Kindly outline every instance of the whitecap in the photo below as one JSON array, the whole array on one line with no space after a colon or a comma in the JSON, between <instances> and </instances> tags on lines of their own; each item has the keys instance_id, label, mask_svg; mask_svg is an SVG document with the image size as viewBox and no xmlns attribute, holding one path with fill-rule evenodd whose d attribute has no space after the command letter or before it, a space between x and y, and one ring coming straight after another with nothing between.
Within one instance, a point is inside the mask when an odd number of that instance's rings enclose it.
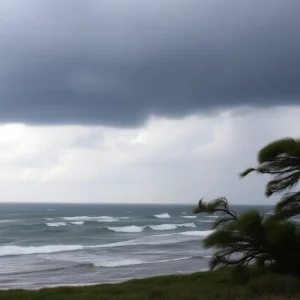
<instances>
[{"instance_id":1,"label":"whitecap","mask_svg":"<svg viewBox=\"0 0 300 300\"><path fill-rule=\"evenodd\" d=\"M195 215L191 215L193 216L182 216L180 217L185 218L192 219L197 218L197 216Z\"/></svg>"},{"instance_id":2,"label":"whitecap","mask_svg":"<svg viewBox=\"0 0 300 300\"><path fill-rule=\"evenodd\" d=\"M142 232L144 228L144 227L132 225L131 226L117 227L107 227L107 229L117 232L131 233L135 233Z\"/></svg>"},{"instance_id":3,"label":"whitecap","mask_svg":"<svg viewBox=\"0 0 300 300\"><path fill-rule=\"evenodd\" d=\"M216 221L214 220L200 220L197 222L204 223L213 223Z\"/></svg>"},{"instance_id":4,"label":"whitecap","mask_svg":"<svg viewBox=\"0 0 300 300\"><path fill-rule=\"evenodd\" d=\"M143 261L136 259L123 259L121 260L108 260L100 262L94 263L94 266L97 267L111 267L124 266L133 265L142 264L143 262Z\"/></svg>"},{"instance_id":5,"label":"whitecap","mask_svg":"<svg viewBox=\"0 0 300 300\"><path fill-rule=\"evenodd\" d=\"M83 225L84 223L84 221L72 221L74 222L69 222L70 224L75 225Z\"/></svg>"},{"instance_id":6,"label":"whitecap","mask_svg":"<svg viewBox=\"0 0 300 300\"><path fill-rule=\"evenodd\" d=\"M203 231L190 231L178 233L181 235L194 236L206 237L207 236L213 232L213 230L207 230Z\"/></svg>"},{"instance_id":7,"label":"whitecap","mask_svg":"<svg viewBox=\"0 0 300 300\"><path fill-rule=\"evenodd\" d=\"M163 214L154 215L154 217L159 218L171 218L171 216L167 213L161 213Z\"/></svg>"},{"instance_id":8,"label":"whitecap","mask_svg":"<svg viewBox=\"0 0 300 300\"><path fill-rule=\"evenodd\" d=\"M178 228L176 224L162 224L158 225L150 225L146 226L153 230L173 230Z\"/></svg>"},{"instance_id":9,"label":"whitecap","mask_svg":"<svg viewBox=\"0 0 300 300\"><path fill-rule=\"evenodd\" d=\"M198 236L189 234L191 235L186 234L182 235L179 233L173 233L171 234L167 234L155 235L147 236L131 240L124 241L107 244L91 246L87 246L84 248L103 248L120 247L125 246L146 245L158 245L169 244L180 243L199 239L199 234ZM196 232L198 231L193 231Z\"/></svg>"},{"instance_id":10,"label":"whitecap","mask_svg":"<svg viewBox=\"0 0 300 300\"><path fill-rule=\"evenodd\" d=\"M153 230L174 230L180 227L195 227L197 226L193 223L186 223L182 224L166 224L154 225L150 225L146 226Z\"/></svg>"},{"instance_id":11,"label":"whitecap","mask_svg":"<svg viewBox=\"0 0 300 300\"><path fill-rule=\"evenodd\" d=\"M0 256L20 255L41 254L51 253L65 251L72 251L84 249L82 245L48 245L46 246L31 246L27 247L17 246L0 246Z\"/></svg>"},{"instance_id":12,"label":"whitecap","mask_svg":"<svg viewBox=\"0 0 300 300\"><path fill-rule=\"evenodd\" d=\"M56 223L46 223L47 226L52 227L66 226L67 225L66 222L58 222Z\"/></svg>"},{"instance_id":13,"label":"whitecap","mask_svg":"<svg viewBox=\"0 0 300 300\"><path fill-rule=\"evenodd\" d=\"M74 217L60 217L63 219L67 221L89 221L106 222L115 222L119 221L119 219L114 217L108 216L76 216Z\"/></svg>"},{"instance_id":14,"label":"whitecap","mask_svg":"<svg viewBox=\"0 0 300 300\"><path fill-rule=\"evenodd\" d=\"M154 261L144 261L137 259L128 259L112 260L108 260L100 262L97 262L93 264L96 267L110 267L127 266L132 265L147 264L164 263L168 262L184 260L190 259L193 257L191 256L187 257L184 257L171 259Z\"/></svg>"}]
</instances>

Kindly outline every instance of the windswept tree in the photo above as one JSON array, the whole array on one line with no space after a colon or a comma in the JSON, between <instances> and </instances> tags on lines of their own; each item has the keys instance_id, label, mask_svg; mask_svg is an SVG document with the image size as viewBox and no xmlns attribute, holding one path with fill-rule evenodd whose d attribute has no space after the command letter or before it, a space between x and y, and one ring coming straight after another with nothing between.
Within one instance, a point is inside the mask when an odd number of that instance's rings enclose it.
<instances>
[{"instance_id":1,"label":"windswept tree","mask_svg":"<svg viewBox=\"0 0 300 300\"><path fill-rule=\"evenodd\" d=\"M267 197L279 193L283 193L281 200L276 204L274 216L266 216L257 210L248 210L238 215L230 208L225 198L220 198L210 202L204 202L201 198L195 210L195 213L217 213L218 217L213 225L214 231L204 239L204 247L216 250L210 263L212 268L231 266L242 267L254 262L260 265L267 263L279 272L300 276L300 224L287 219L300 213L300 191L292 191L300 180L300 140L289 138L285 138L273 142L267 145L258 152L258 166L255 168L250 168L241 173L242 178L253 172L260 174L267 174L271 176L271 180L267 184L265 193Z\"/></svg>"},{"instance_id":2,"label":"windswept tree","mask_svg":"<svg viewBox=\"0 0 300 300\"><path fill-rule=\"evenodd\" d=\"M231 266L238 267L242 267L246 266L250 263L255 263L261 266L267 263L279 272L300 275L300 224L292 221L279 221L269 216L265 216L256 210L248 210L238 216L229 206L226 198L220 198L210 202L205 202L201 199L194 212L197 213L219 214L213 225L214 231L204 239L203 244L205 248L213 248L215 252L210 262L211 269Z\"/></svg>"},{"instance_id":3,"label":"windswept tree","mask_svg":"<svg viewBox=\"0 0 300 300\"><path fill-rule=\"evenodd\" d=\"M268 174L273 178L267 183L265 194L268 197L276 193L281 193L286 192L277 204L275 208L275 216L281 219L287 219L300 213L300 192L290 192L297 184L300 178L300 139L285 138L273 142L267 145L259 151L257 160L259 165L255 168L250 168L241 173L241 177L244 177L253 172L260 174Z\"/></svg>"}]
</instances>

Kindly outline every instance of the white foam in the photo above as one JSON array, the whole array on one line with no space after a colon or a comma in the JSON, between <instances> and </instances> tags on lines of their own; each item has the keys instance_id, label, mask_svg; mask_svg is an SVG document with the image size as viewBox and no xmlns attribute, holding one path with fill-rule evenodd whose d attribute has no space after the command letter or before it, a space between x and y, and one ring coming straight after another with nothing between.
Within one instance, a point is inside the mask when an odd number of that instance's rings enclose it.
<instances>
[{"instance_id":1,"label":"white foam","mask_svg":"<svg viewBox=\"0 0 300 300\"><path fill-rule=\"evenodd\" d=\"M205 216L205 217L210 218L218 218L220 216L210 215L209 216Z\"/></svg>"},{"instance_id":2,"label":"white foam","mask_svg":"<svg viewBox=\"0 0 300 300\"><path fill-rule=\"evenodd\" d=\"M9 223L13 221L14 220L0 220L0 223Z\"/></svg>"},{"instance_id":3,"label":"white foam","mask_svg":"<svg viewBox=\"0 0 300 300\"><path fill-rule=\"evenodd\" d=\"M176 226L181 227L191 227L195 228L196 227L195 223L182 223L184 224L179 224Z\"/></svg>"},{"instance_id":4,"label":"white foam","mask_svg":"<svg viewBox=\"0 0 300 300\"><path fill-rule=\"evenodd\" d=\"M101 262L94 263L94 266L97 267L111 267L124 266L133 265L142 264L143 262L143 261L136 259L123 259L121 260L109 260Z\"/></svg>"},{"instance_id":5,"label":"white foam","mask_svg":"<svg viewBox=\"0 0 300 300\"><path fill-rule=\"evenodd\" d=\"M118 219L130 219L130 217L121 217Z\"/></svg>"},{"instance_id":6,"label":"white foam","mask_svg":"<svg viewBox=\"0 0 300 300\"><path fill-rule=\"evenodd\" d=\"M193 215L191 216L180 216L183 218L193 219L197 217L198 216Z\"/></svg>"},{"instance_id":7,"label":"white foam","mask_svg":"<svg viewBox=\"0 0 300 300\"><path fill-rule=\"evenodd\" d=\"M171 216L167 213L161 213L163 214L153 215L157 218L171 218Z\"/></svg>"},{"instance_id":8,"label":"white foam","mask_svg":"<svg viewBox=\"0 0 300 300\"><path fill-rule=\"evenodd\" d=\"M153 230L161 231L170 230L174 230L180 227L189 227L194 228L197 226L193 223L185 223L183 224L166 224L154 225L138 226L134 225L119 227L107 227L107 229L117 232L132 233L137 233L142 232L145 228L149 228Z\"/></svg>"},{"instance_id":9,"label":"white foam","mask_svg":"<svg viewBox=\"0 0 300 300\"><path fill-rule=\"evenodd\" d=\"M132 225L131 226L117 227L107 227L108 229L116 232L133 233L142 232L144 228L144 227Z\"/></svg>"},{"instance_id":10,"label":"white foam","mask_svg":"<svg viewBox=\"0 0 300 300\"><path fill-rule=\"evenodd\" d=\"M66 222L58 222L56 223L46 223L47 226L52 227L66 226L67 225Z\"/></svg>"},{"instance_id":11,"label":"white foam","mask_svg":"<svg viewBox=\"0 0 300 300\"><path fill-rule=\"evenodd\" d=\"M167 224L153 225L146 226L153 230L174 230L180 227L195 227L197 226L193 223L187 223L183 224Z\"/></svg>"},{"instance_id":12,"label":"white foam","mask_svg":"<svg viewBox=\"0 0 300 300\"><path fill-rule=\"evenodd\" d=\"M214 231L212 230L208 230L204 231L190 231L178 233L181 235L194 236L198 236L205 237L212 233Z\"/></svg>"},{"instance_id":13,"label":"white foam","mask_svg":"<svg viewBox=\"0 0 300 300\"><path fill-rule=\"evenodd\" d=\"M185 234L175 233L169 234L155 235L147 236L131 240L100 245L92 246L87 246L84 248L104 248L119 247L124 246L145 245L156 245L171 244L184 242L188 241L197 240L199 239L199 233L198 235L194 234L198 232L199 231L193 231L194 235L190 234Z\"/></svg>"},{"instance_id":14,"label":"white foam","mask_svg":"<svg viewBox=\"0 0 300 300\"><path fill-rule=\"evenodd\" d=\"M36 247L32 246L28 247L16 246L0 246L0 256L19 255L20 255L41 254L59 252L64 251L72 251L84 249L82 245L49 245L45 246L38 246Z\"/></svg>"},{"instance_id":15,"label":"white foam","mask_svg":"<svg viewBox=\"0 0 300 300\"><path fill-rule=\"evenodd\" d=\"M77 216L73 217L63 217L61 218L67 221L90 221L107 222L115 222L119 221L119 219L114 217L108 216L97 216L93 217L89 216Z\"/></svg>"},{"instance_id":16,"label":"white foam","mask_svg":"<svg viewBox=\"0 0 300 300\"><path fill-rule=\"evenodd\" d=\"M175 224L163 224L159 225L152 225L146 226L153 230L172 230L177 229L177 225Z\"/></svg>"},{"instance_id":17,"label":"white foam","mask_svg":"<svg viewBox=\"0 0 300 300\"><path fill-rule=\"evenodd\" d=\"M214 220L199 220L200 223L213 223L216 221Z\"/></svg>"},{"instance_id":18,"label":"white foam","mask_svg":"<svg viewBox=\"0 0 300 300\"><path fill-rule=\"evenodd\" d=\"M84 223L84 221L72 221L74 222L69 222L70 224L75 225L83 225Z\"/></svg>"},{"instance_id":19,"label":"white foam","mask_svg":"<svg viewBox=\"0 0 300 300\"><path fill-rule=\"evenodd\" d=\"M55 220L52 218L45 218L45 220Z\"/></svg>"},{"instance_id":20,"label":"white foam","mask_svg":"<svg viewBox=\"0 0 300 300\"><path fill-rule=\"evenodd\" d=\"M108 260L101 262L94 263L94 266L97 267L112 267L125 266L132 265L147 264L164 263L168 262L184 260L190 259L193 257L191 256L187 257L184 257L172 259L155 261L144 261L137 259L130 259L112 260Z\"/></svg>"}]
</instances>

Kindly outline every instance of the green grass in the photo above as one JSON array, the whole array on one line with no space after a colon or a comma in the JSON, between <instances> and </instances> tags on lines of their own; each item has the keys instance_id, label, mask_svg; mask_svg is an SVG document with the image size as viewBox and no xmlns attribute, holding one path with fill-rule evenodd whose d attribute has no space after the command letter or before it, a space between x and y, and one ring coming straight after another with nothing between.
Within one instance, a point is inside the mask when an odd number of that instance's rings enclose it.
<instances>
[{"instance_id":1,"label":"green grass","mask_svg":"<svg viewBox=\"0 0 300 300\"><path fill-rule=\"evenodd\" d=\"M246 281L244 276L232 276L230 271L201 272L189 275L178 275L155 277L137 280L132 280L124 283L114 284L108 284L80 287L65 287L51 288L34 291L18 290L0 291L0 300L13 300L17 299L28 300L106 300L135 300L139 299L144 300L228 300L244 300L248 299L269 300L300 300L300 282L295 278L268 273L265 271L251 270Z\"/></svg>"}]
</instances>

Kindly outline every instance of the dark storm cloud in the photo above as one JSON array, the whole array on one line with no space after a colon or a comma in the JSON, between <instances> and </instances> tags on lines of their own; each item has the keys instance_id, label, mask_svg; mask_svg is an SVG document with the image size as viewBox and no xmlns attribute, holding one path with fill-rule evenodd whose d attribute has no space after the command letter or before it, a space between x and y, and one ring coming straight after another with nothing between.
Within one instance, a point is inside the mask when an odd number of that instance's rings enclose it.
<instances>
[{"instance_id":1,"label":"dark storm cloud","mask_svg":"<svg viewBox=\"0 0 300 300\"><path fill-rule=\"evenodd\" d=\"M300 1L267 0L263 1L249 0L244 1L236 0L148 0L58 1L9 0L0 2L0 121L45 124L105 124L119 126L132 126L142 123L149 114L173 116L243 105L267 106L300 103Z\"/></svg>"}]
</instances>

